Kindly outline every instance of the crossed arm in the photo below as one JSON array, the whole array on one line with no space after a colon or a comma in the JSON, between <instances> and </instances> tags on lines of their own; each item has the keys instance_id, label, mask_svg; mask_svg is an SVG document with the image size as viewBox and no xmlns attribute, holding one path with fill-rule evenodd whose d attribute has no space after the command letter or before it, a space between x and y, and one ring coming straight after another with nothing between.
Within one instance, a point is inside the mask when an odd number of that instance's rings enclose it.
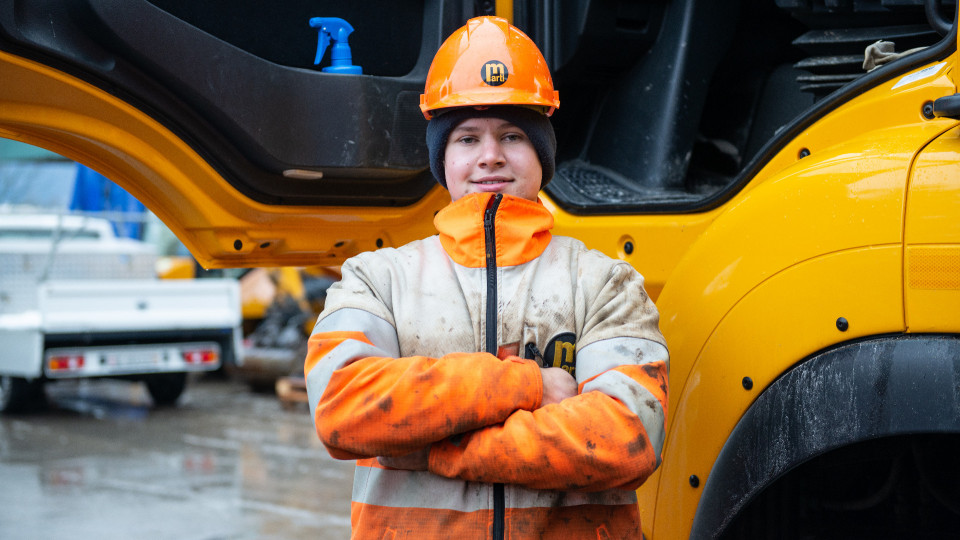
<instances>
[{"instance_id":1,"label":"crossed arm","mask_svg":"<svg viewBox=\"0 0 960 540\"><path fill-rule=\"evenodd\" d=\"M541 407L558 403L566 399L577 395L577 384L573 376L563 369L554 367L546 368L541 367L542 391ZM397 456L379 456L378 461L383 466L397 469L416 470L424 471L429 470L429 452L432 445L428 445L420 449L405 455Z\"/></svg>"},{"instance_id":2,"label":"crossed arm","mask_svg":"<svg viewBox=\"0 0 960 540\"><path fill-rule=\"evenodd\" d=\"M641 338L626 338L623 342L592 345L581 350L578 364L597 355L597 367L577 385L567 373L556 368L544 370L532 361L511 357L500 359L485 353L461 353L439 357L399 357L395 331L388 322L358 310L346 309L323 320L311 338L306 367L308 387L319 434L332 456L342 459L379 457L383 466L428 471L439 475L473 481L511 483L534 489L556 489L591 491L619 487L635 489L657 466L662 445L663 413L666 401L666 349L661 358L639 364L612 357L627 352L641 358L629 345L647 346Z\"/></svg>"}]
</instances>

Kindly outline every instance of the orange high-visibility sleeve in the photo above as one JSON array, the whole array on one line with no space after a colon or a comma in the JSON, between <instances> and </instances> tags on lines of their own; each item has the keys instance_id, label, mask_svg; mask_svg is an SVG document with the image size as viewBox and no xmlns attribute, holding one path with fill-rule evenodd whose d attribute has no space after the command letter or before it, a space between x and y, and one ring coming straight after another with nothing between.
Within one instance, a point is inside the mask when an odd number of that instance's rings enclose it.
<instances>
[{"instance_id":1,"label":"orange high-visibility sleeve","mask_svg":"<svg viewBox=\"0 0 960 540\"><path fill-rule=\"evenodd\" d=\"M612 488L635 489L656 469L659 459L649 441L642 421L621 402L599 391L591 391L533 411L516 411L503 424L474 431L457 440L446 440L433 445L430 454L430 471L446 477L480 482L516 484L527 488L572 491L597 491ZM666 409L666 363L660 361L638 366L620 366L614 369L641 383Z\"/></svg>"},{"instance_id":2,"label":"orange high-visibility sleeve","mask_svg":"<svg viewBox=\"0 0 960 540\"><path fill-rule=\"evenodd\" d=\"M354 331L338 331L334 332L326 332L322 338L313 339L312 335L308 342L308 352L304 366L304 376L306 377L319 362L324 357L339 344L349 339L361 341L367 344L372 345L370 341L362 332Z\"/></svg>"},{"instance_id":3,"label":"orange high-visibility sleeve","mask_svg":"<svg viewBox=\"0 0 960 540\"><path fill-rule=\"evenodd\" d=\"M317 405L315 419L319 436L334 457L345 459L365 457L402 455L457 434L502 422L516 410L537 408L542 397L542 379L536 362L514 358L502 360L485 353L455 353L438 358L420 356L403 358L369 357L358 359L334 371ZM312 335L307 363L317 369L325 360L312 358L325 350L328 356L339 344L328 345L327 339L344 341L342 331Z\"/></svg>"}]
</instances>

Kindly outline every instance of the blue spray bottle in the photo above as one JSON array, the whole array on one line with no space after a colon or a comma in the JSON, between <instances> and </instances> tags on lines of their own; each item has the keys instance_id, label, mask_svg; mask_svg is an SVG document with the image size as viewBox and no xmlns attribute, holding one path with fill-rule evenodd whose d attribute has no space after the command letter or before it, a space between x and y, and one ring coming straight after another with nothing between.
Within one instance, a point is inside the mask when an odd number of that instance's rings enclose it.
<instances>
[{"instance_id":1,"label":"blue spray bottle","mask_svg":"<svg viewBox=\"0 0 960 540\"><path fill-rule=\"evenodd\" d=\"M315 65L320 63L327 48L332 40L331 57L331 66L322 68L321 72L341 74L362 74L362 66L352 65L352 56L347 37L355 30L348 22L340 18L328 17L315 17L310 19L309 23L311 27L318 29L319 35L319 40L317 52L314 63Z\"/></svg>"}]
</instances>

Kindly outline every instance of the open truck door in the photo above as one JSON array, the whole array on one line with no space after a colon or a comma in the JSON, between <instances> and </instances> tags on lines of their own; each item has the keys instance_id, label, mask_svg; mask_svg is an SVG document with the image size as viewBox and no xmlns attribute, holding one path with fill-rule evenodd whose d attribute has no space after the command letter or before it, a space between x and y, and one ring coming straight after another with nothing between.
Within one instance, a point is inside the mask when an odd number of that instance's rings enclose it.
<instances>
[{"instance_id":1,"label":"open truck door","mask_svg":"<svg viewBox=\"0 0 960 540\"><path fill-rule=\"evenodd\" d=\"M644 275L671 352L671 393L663 465L638 493L647 538L722 538L948 534L960 527L960 492L935 478L956 478L960 435L960 401L954 397L960 375L960 174L957 34L954 8L923 0L843 2L654 0L633 2L335 2L199 3L180 0L5 0L0 3L0 136L51 149L114 179L158 215L206 267L335 265L361 251L399 245L434 233L431 217L449 200L430 175L418 102L431 58L443 39L469 17L497 12L528 33L543 50L564 103L553 119L559 141L557 173L541 198L557 219L555 230L632 264ZM352 23L352 59L362 74L325 73L312 68L318 36L308 21L313 16L338 16Z\"/></svg>"}]
</instances>

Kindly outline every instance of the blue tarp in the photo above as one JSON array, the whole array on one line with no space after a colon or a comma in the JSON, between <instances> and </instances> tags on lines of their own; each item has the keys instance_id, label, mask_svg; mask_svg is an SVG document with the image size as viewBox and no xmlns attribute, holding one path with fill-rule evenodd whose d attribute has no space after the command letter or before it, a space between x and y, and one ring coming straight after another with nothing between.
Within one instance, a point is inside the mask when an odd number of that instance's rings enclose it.
<instances>
[{"instance_id":1,"label":"blue tarp","mask_svg":"<svg viewBox=\"0 0 960 540\"><path fill-rule=\"evenodd\" d=\"M106 216L111 220L118 236L142 240L145 206L123 189L104 176L85 166L78 163L73 195L69 209L84 212L107 212Z\"/></svg>"}]
</instances>

